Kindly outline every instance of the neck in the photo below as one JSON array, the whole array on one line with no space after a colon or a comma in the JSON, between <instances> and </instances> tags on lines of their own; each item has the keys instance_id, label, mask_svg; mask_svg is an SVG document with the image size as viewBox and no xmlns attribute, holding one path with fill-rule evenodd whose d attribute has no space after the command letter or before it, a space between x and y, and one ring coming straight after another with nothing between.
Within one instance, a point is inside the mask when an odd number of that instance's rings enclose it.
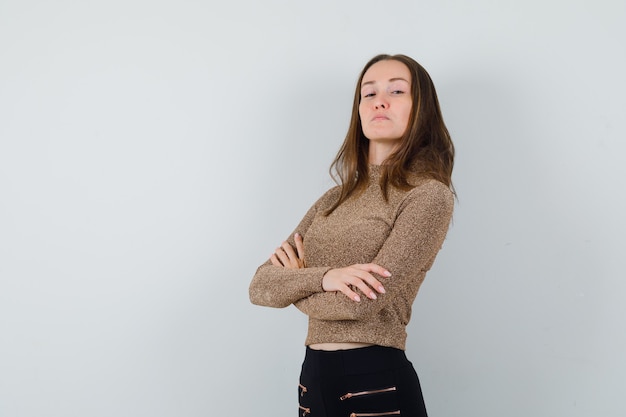
<instances>
[{"instance_id":1,"label":"neck","mask_svg":"<svg viewBox=\"0 0 626 417\"><path fill-rule=\"evenodd\" d=\"M392 141L379 142L375 141L369 141L368 158L369 164L378 165L382 165L385 160L396 150L399 143Z\"/></svg>"}]
</instances>

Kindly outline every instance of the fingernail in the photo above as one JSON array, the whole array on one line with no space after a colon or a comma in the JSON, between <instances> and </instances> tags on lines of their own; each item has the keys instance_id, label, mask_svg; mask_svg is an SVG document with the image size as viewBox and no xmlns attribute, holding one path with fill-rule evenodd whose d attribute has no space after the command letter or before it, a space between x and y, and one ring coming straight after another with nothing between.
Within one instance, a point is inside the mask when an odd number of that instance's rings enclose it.
<instances>
[{"instance_id":1,"label":"fingernail","mask_svg":"<svg viewBox=\"0 0 626 417\"><path fill-rule=\"evenodd\" d=\"M381 286L378 287L379 292L384 294L385 293L385 289Z\"/></svg>"},{"instance_id":2,"label":"fingernail","mask_svg":"<svg viewBox=\"0 0 626 417\"><path fill-rule=\"evenodd\" d=\"M387 277L390 277L391 275L392 274L388 271L385 271L384 275Z\"/></svg>"},{"instance_id":3,"label":"fingernail","mask_svg":"<svg viewBox=\"0 0 626 417\"><path fill-rule=\"evenodd\" d=\"M358 302L360 302L360 297L357 295L355 295L354 300Z\"/></svg>"},{"instance_id":4,"label":"fingernail","mask_svg":"<svg viewBox=\"0 0 626 417\"><path fill-rule=\"evenodd\" d=\"M374 299L378 299L377 298L374 292L371 292L370 294L370 298Z\"/></svg>"},{"instance_id":5,"label":"fingernail","mask_svg":"<svg viewBox=\"0 0 626 417\"><path fill-rule=\"evenodd\" d=\"M295 237L298 237L299 239L300 235L300 234L296 232L295 235Z\"/></svg>"}]
</instances>

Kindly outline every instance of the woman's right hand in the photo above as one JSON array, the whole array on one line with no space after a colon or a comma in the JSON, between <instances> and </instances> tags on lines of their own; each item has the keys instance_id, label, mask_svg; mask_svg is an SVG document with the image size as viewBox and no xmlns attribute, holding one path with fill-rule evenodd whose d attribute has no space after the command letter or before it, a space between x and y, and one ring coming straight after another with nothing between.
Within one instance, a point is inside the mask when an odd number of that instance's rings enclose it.
<instances>
[{"instance_id":1,"label":"woman's right hand","mask_svg":"<svg viewBox=\"0 0 626 417\"><path fill-rule=\"evenodd\" d=\"M364 294L372 299L377 299L376 292L381 294L386 292L380 281L373 276L372 272L388 279L392 274L384 268L376 264L370 263L368 264L357 264L342 268L332 269L325 274L322 281L322 286L323 290L328 292L335 291L340 291L354 301L359 302L361 297L353 290L351 286L357 288Z\"/></svg>"}]
</instances>

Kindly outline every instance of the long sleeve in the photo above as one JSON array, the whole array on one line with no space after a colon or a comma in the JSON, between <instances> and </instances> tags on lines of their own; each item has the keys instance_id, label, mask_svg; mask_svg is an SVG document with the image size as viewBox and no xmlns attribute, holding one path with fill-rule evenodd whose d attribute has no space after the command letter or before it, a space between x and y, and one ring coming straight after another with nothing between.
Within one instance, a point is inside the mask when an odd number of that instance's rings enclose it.
<instances>
[{"instance_id":1,"label":"long sleeve","mask_svg":"<svg viewBox=\"0 0 626 417\"><path fill-rule=\"evenodd\" d=\"M382 266L393 274L390 278L379 277L386 291L375 300L362 296L360 302L353 301L342 293L313 291L305 298L299 298L294 303L296 307L313 319L326 320L363 320L388 307L402 313L402 321L408 322L412 303L427 272L433 264L434 260L444 241L453 211L454 200L451 191L442 183L430 180L408 192L398 207L397 215L389 234L372 262Z\"/></svg>"},{"instance_id":2,"label":"long sleeve","mask_svg":"<svg viewBox=\"0 0 626 417\"><path fill-rule=\"evenodd\" d=\"M297 269L291 269L275 266L268 260L258 268L251 282L249 289L249 296L252 303L257 305L280 308L286 307L298 300L322 291L322 279L324 275L331 267L320 266ZM308 211L295 229L286 240L295 248L294 235L297 231L303 238L306 244L307 232L316 215L324 215L320 212L326 209L330 202L334 201L336 188L325 193ZM306 258L306 246L305 248L305 260Z\"/></svg>"}]
</instances>

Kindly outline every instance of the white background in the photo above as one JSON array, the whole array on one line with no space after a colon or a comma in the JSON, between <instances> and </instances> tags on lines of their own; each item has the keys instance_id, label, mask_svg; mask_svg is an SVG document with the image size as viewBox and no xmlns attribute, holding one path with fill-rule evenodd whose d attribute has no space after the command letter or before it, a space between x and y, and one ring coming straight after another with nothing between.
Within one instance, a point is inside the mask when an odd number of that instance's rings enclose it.
<instances>
[{"instance_id":1,"label":"white background","mask_svg":"<svg viewBox=\"0 0 626 417\"><path fill-rule=\"evenodd\" d=\"M367 60L380 52L409 54L427 67L438 89L442 110L458 150L454 176L459 199L449 236L416 301L407 352L419 371L430 416L520 417L524 416L623 417L626 413L623 397L626 373L625 224L626 3L620 0L440 1L193 1L189 0L35 1L0 0L0 417L295 416L297 383L307 319L295 309L275 310L249 305L247 288L254 271L294 227L311 203L332 184L326 171L346 132L356 77Z\"/></svg>"}]
</instances>

